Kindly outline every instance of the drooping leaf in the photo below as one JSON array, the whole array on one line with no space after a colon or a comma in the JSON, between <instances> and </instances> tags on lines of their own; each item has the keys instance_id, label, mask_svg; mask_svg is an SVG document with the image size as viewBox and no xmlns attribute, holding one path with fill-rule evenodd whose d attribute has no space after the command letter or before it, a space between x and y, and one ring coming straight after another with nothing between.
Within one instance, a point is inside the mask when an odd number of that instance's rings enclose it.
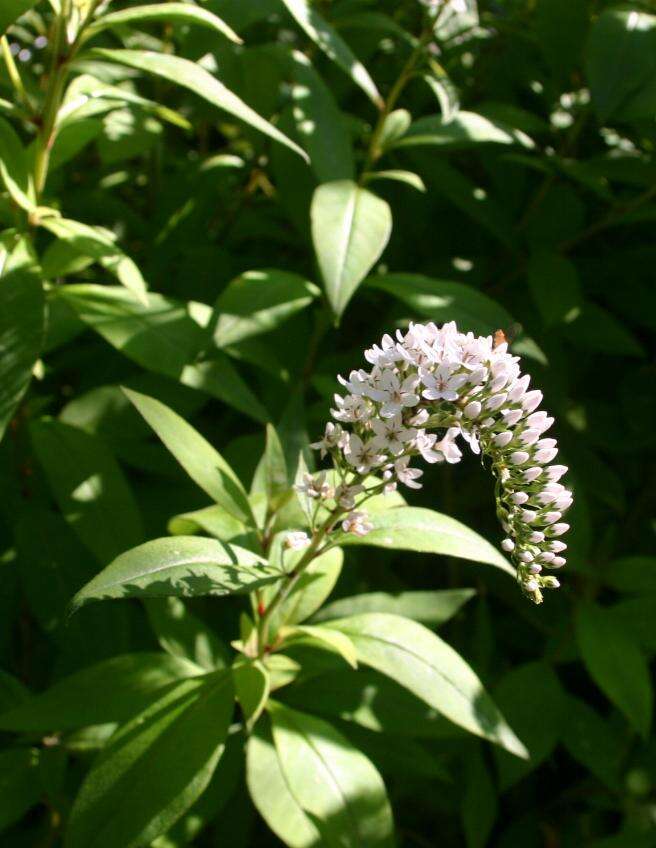
<instances>
[{"instance_id":1,"label":"drooping leaf","mask_svg":"<svg viewBox=\"0 0 656 848\"><path fill-rule=\"evenodd\" d=\"M240 37L223 21L209 10L183 2L156 3L140 6L136 6L108 13L96 19L86 31L86 36L91 37L100 31L116 26L135 25L139 27L143 23L170 23L195 24L212 30L238 44L242 43Z\"/></svg>"},{"instance_id":2,"label":"drooping leaf","mask_svg":"<svg viewBox=\"0 0 656 848\"><path fill-rule=\"evenodd\" d=\"M351 534L341 534L340 545L371 545L384 548L437 554L456 557L492 565L510 574L514 574L514 570L503 556L498 549L461 523L450 517L426 508L412 507L400 507L370 516L373 530L364 536L358 536Z\"/></svg>"},{"instance_id":3,"label":"drooping leaf","mask_svg":"<svg viewBox=\"0 0 656 848\"><path fill-rule=\"evenodd\" d=\"M32 422L30 429L33 445L62 513L78 536L100 563L115 556L128 546L138 544L143 538L143 530L136 502L122 471L101 437L59 421L44 420Z\"/></svg>"},{"instance_id":4,"label":"drooping leaf","mask_svg":"<svg viewBox=\"0 0 656 848\"><path fill-rule=\"evenodd\" d=\"M466 284L431 278L415 274L392 273L372 276L366 280L365 285L381 290L405 303L420 315L437 323L455 320L462 331L471 331L488 335L497 329L509 326L512 320L508 312L500 305L487 295Z\"/></svg>"},{"instance_id":5,"label":"drooping leaf","mask_svg":"<svg viewBox=\"0 0 656 848\"><path fill-rule=\"evenodd\" d=\"M430 116L421 118L413 123L406 134L394 144L396 148L423 145L454 148L461 148L481 144L519 145L529 149L534 147L534 142L527 134L500 121L493 120L477 113L460 110L451 120Z\"/></svg>"},{"instance_id":6,"label":"drooping leaf","mask_svg":"<svg viewBox=\"0 0 656 848\"><path fill-rule=\"evenodd\" d=\"M410 618L428 626L439 626L454 616L475 594L474 589L456 589L437 591L406 591L395 594L380 592L363 593L352 597L342 598L323 607L314 615L313 621L327 621L331 619L373 612L390 613Z\"/></svg>"},{"instance_id":7,"label":"drooping leaf","mask_svg":"<svg viewBox=\"0 0 656 848\"><path fill-rule=\"evenodd\" d=\"M229 672L221 671L205 678L181 682L161 698L151 704L115 734L85 779L72 810L65 844L67 848L85 848L91 844L101 848L134 848L148 844L174 824L192 805L208 785L222 753L233 709L233 691Z\"/></svg>"},{"instance_id":8,"label":"drooping leaf","mask_svg":"<svg viewBox=\"0 0 656 848\"><path fill-rule=\"evenodd\" d=\"M203 595L219 596L247 592L281 579L279 572L267 567L264 560L247 550L211 539L192 536L176 536L152 540L120 555L76 594L71 604L73 612L89 601L130 597L163 597L167 596L188 597Z\"/></svg>"},{"instance_id":9,"label":"drooping leaf","mask_svg":"<svg viewBox=\"0 0 656 848\"><path fill-rule=\"evenodd\" d=\"M33 696L0 716L0 729L14 732L67 730L86 726L125 721L143 709L160 694L177 681L203 674L203 669L191 662L161 653L133 653L114 657L77 672L63 679L44 692Z\"/></svg>"},{"instance_id":10,"label":"drooping leaf","mask_svg":"<svg viewBox=\"0 0 656 848\"><path fill-rule=\"evenodd\" d=\"M67 285L57 289L57 295L110 344L125 355L147 369L173 378L185 385L211 395L262 422L268 420L268 414L225 355L214 353L211 359L199 360L200 351L208 342L207 332L192 318L190 305L152 293L146 294L147 306L132 293L120 287L88 285Z\"/></svg>"},{"instance_id":11,"label":"drooping leaf","mask_svg":"<svg viewBox=\"0 0 656 848\"><path fill-rule=\"evenodd\" d=\"M92 53L98 57L161 77L190 90L204 99L278 142L297 152L302 158L307 159L305 152L297 145L251 108L200 65L182 57L149 51L95 48Z\"/></svg>"},{"instance_id":12,"label":"drooping leaf","mask_svg":"<svg viewBox=\"0 0 656 848\"><path fill-rule=\"evenodd\" d=\"M279 756L274 744L269 723L260 722L247 743L246 766L247 785L251 797L259 813L274 833L290 848L322 848L326 844L321 841L319 833L311 817L305 813L299 802L292 793L290 786L283 772Z\"/></svg>"},{"instance_id":13,"label":"drooping leaf","mask_svg":"<svg viewBox=\"0 0 656 848\"><path fill-rule=\"evenodd\" d=\"M436 635L418 623L402 617L385 613L368 613L330 622L331 627L347 634L355 645L359 661L391 677L456 724L477 735L490 740L517 756L527 757L526 749L508 725L472 669L459 654Z\"/></svg>"},{"instance_id":14,"label":"drooping leaf","mask_svg":"<svg viewBox=\"0 0 656 848\"><path fill-rule=\"evenodd\" d=\"M114 274L125 288L131 291L143 302L147 304L145 296L147 286L136 264L117 247L111 234L101 228L90 226L78 221L53 216L39 219L41 226L53 233L57 238L67 243L78 253L99 261Z\"/></svg>"},{"instance_id":15,"label":"drooping leaf","mask_svg":"<svg viewBox=\"0 0 656 848\"><path fill-rule=\"evenodd\" d=\"M187 473L213 500L237 520L250 525L254 524L251 508L245 491L239 479L223 457L189 424L166 405L155 399L128 389L124 389L126 395Z\"/></svg>"},{"instance_id":16,"label":"drooping leaf","mask_svg":"<svg viewBox=\"0 0 656 848\"><path fill-rule=\"evenodd\" d=\"M285 5L295 20L320 49L333 61L342 68L367 95L377 107L382 108L383 103L375 84L364 66L353 53L347 44L338 33L317 11L307 0L281 0Z\"/></svg>"},{"instance_id":17,"label":"drooping leaf","mask_svg":"<svg viewBox=\"0 0 656 848\"><path fill-rule=\"evenodd\" d=\"M28 265L11 270L0 277L0 440L3 435L30 383L33 369L42 349L45 333L45 302L41 280Z\"/></svg>"},{"instance_id":18,"label":"drooping leaf","mask_svg":"<svg viewBox=\"0 0 656 848\"><path fill-rule=\"evenodd\" d=\"M214 339L218 347L226 347L257 335L271 331L297 312L308 306L320 294L317 287L299 275L277 270L259 270L244 273L229 283L217 300L214 309L214 315L210 320Z\"/></svg>"},{"instance_id":19,"label":"drooping leaf","mask_svg":"<svg viewBox=\"0 0 656 848\"><path fill-rule=\"evenodd\" d=\"M329 303L338 319L359 285L381 255L390 237L392 226L392 214L387 203L352 181L341 180L320 185L315 192L312 203L311 214L313 243Z\"/></svg>"},{"instance_id":20,"label":"drooping leaf","mask_svg":"<svg viewBox=\"0 0 656 848\"><path fill-rule=\"evenodd\" d=\"M635 729L646 738L651 724L653 704L653 689L647 663L638 646L607 610L589 602L579 609L576 621L577 640L584 664L594 681L612 702L621 709Z\"/></svg>"},{"instance_id":21,"label":"drooping leaf","mask_svg":"<svg viewBox=\"0 0 656 848\"><path fill-rule=\"evenodd\" d=\"M403 183L412 187L421 192L426 192L426 187L420 176L413 172L409 171L396 169L397 170L390 170L378 171L367 174L366 178L368 182L381 179L386 180L391 180Z\"/></svg>"},{"instance_id":22,"label":"drooping leaf","mask_svg":"<svg viewBox=\"0 0 656 848\"><path fill-rule=\"evenodd\" d=\"M393 828L392 815L382 779L372 764L363 754L352 747L346 738L325 721L272 702L269 707L272 719L273 736L281 767L292 794L306 813L311 816L328 845L340 845L346 848L372 848L376 846L391 846L393 842Z\"/></svg>"}]
</instances>

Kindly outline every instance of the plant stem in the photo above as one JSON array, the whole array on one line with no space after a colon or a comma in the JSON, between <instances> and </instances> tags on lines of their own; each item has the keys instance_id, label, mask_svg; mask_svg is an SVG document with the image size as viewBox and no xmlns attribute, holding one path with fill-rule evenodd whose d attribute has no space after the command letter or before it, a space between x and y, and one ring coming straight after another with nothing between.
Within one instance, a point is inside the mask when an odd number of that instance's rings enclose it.
<instances>
[{"instance_id":1,"label":"plant stem","mask_svg":"<svg viewBox=\"0 0 656 848\"><path fill-rule=\"evenodd\" d=\"M72 55L67 49L67 24L70 12L70 0L62 0L60 13L56 18L54 31L52 56L47 89L41 118L39 134L36 145L36 153L34 163L34 182L37 201L43 192L47 177L50 160L50 154L56 135L56 123L67 77L67 70L66 66Z\"/></svg>"},{"instance_id":2,"label":"plant stem","mask_svg":"<svg viewBox=\"0 0 656 848\"><path fill-rule=\"evenodd\" d=\"M426 46L433 36L434 22L430 22L425 28L412 52L408 58L390 92L381 111L371 136L360 180L361 185L369 170L382 155L384 151L380 147L380 138L386 121L399 99L405 87L412 76L417 63L422 55Z\"/></svg>"},{"instance_id":3,"label":"plant stem","mask_svg":"<svg viewBox=\"0 0 656 848\"><path fill-rule=\"evenodd\" d=\"M20 101L25 105L29 107L29 101L19 72L12 55L7 37L4 34L0 39L0 47L10 80L15 90Z\"/></svg>"}]
</instances>

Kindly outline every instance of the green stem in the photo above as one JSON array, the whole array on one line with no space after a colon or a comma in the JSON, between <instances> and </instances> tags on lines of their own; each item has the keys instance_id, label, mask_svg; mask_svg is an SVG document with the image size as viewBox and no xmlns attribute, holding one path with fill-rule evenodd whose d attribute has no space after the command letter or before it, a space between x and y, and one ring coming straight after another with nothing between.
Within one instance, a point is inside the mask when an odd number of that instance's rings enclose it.
<instances>
[{"instance_id":1,"label":"green stem","mask_svg":"<svg viewBox=\"0 0 656 848\"><path fill-rule=\"evenodd\" d=\"M0 47L10 80L15 90L20 101L25 105L29 107L30 105L21 77L12 55L7 37L4 34L0 39Z\"/></svg>"},{"instance_id":2,"label":"green stem","mask_svg":"<svg viewBox=\"0 0 656 848\"><path fill-rule=\"evenodd\" d=\"M381 111L371 136L360 180L360 185L364 181L366 174L382 155L384 151L380 148L380 139L386 121L399 99L405 87L413 75L416 65L433 35L434 21L426 26L412 52L408 58L390 92Z\"/></svg>"}]
</instances>

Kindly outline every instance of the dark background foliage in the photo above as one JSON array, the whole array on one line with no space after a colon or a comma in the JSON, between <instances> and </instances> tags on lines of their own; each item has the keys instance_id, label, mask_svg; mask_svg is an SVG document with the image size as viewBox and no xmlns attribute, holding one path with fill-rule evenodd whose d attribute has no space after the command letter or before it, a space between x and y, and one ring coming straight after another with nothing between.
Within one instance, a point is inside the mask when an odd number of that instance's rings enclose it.
<instances>
[{"instance_id":1,"label":"dark background foliage","mask_svg":"<svg viewBox=\"0 0 656 848\"><path fill-rule=\"evenodd\" d=\"M0 699L11 705L17 686L40 691L70 672L127 651L157 649L145 615L135 602L91 607L67 624L64 607L81 584L126 547L166 533L170 517L206 503L119 393L119 384L143 390L169 403L218 447L246 482L264 446L262 419L274 420L282 433L318 435L328 414L336 374L361 365L363 349L409 319L457 320L465 329L490 332L502 327L545 396L575 492L564 586L534 609L502 573L454 560L362 548L350 553L335 596L361 591L472 587L477 593L440 632L470 661L533 756L526 764L458 732L441 739L414 739L411 715L384 737L342 720L359 696L339 689L339 675L294 697L337 722L381 769L389 788L402 846L647 848L656 844L656 741L652 733L651 663L656 647L655 327L656 113L656 20L649 2L621 4L591 0L481 0L478 23L440 34L432 48L446 91L454 90L462 108L524 132L525 143L491 143L486 137L389 149L383 167L420 174L427 191L389 180L370 184L392 206L392 237L370 280L361 286L335 328L321 299L271 331L228 348L219 380L239 380L226 405L222 389L196 390L172 378L147 338L113 345L78 319L69 298L50 296L48 337L41 366L0 447L0 667ZM106 226L141 269L150 290L178 300L213 305L230 280L247 271L276 267L319 282L309 226L309 203L321 174L290 152L167 82L122 69L114 79L186 116L191 129L181 129L129 105L75 126L56 148L46 194L69 218ZM202 61L241 98L327 162L343 137L361 171L377 114L361 90L308 40L277 0L212 0L205 5L237 29L246 45L238 48L202 30L169 26L106 35L106 45L144 46ZM10 796L0 797L0 843L9 846L59 846L60 827L96 742L80 732L34 742L41 752L37 775L13 790L26 812L16 823ZM362 60L385 98L412 50L404 33L420 34L420 3L337 0L317 4ZM498 544L491 482L475 456L457 466L434 468L411 501L453 515ZM239 776L226 805L192 845L280 845L256 817ZM304 51L325 84L325 123L308 130L294 111L298 84L290 70L290 50ZM227 641L236 633L240 602L203 599L192 608ZM430 87L418 78L410 80L397 103L417 121L441 113ZM52 256L54 284L77 282L107 282L106 271ZM177 319L162 307L162 320L175 340ZM25 42L34 32L28 20L11 38ZM24 767L9 761L0 767L0 788L10 772ZM39 230L36 246L46 252L52 237ZM460 284L452 301L444 280Z\"/></svg>"}]
</instances>

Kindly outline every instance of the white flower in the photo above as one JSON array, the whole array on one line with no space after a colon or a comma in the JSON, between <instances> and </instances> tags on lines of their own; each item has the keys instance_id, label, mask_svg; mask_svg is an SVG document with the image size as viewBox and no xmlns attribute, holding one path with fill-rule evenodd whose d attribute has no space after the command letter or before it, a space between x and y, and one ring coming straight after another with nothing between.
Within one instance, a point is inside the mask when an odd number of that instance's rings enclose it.
<instances>
[{"instance_id":1,"label":"white flower","mask_svg":"<svg viewBox=\"0 0 656 848\"><path fill-rule=\"evenodd\" d=\"M351 433L349 437L348 445L344 448L344 453L348 461L358 472L362 474L366 473L376 466L382 464L385 460L385 456L380 454L374 439L370 439L365 443L357 434Z\"/></svg>"},{"instance_id":2,"label":"white flower","mask_svg":"<svg viewBox=\"0 0 656 848\"><path fill-rule=\"evenodd\" d=\"M415 390L419 381L417 375L410 375L401 382L398 373L387 369L381 374L375 389L371 390L370 395L374 400L382 404L379 413L382 417L392 417L401 412L405 408L417 405L420 399Z\"/></svg>"},{"instance_id":3,"label":"white flower","mask_svg":"<svg viewBox=\"0 0 656 848\"><path fill-rule=\"evenodd\" d=\"M373 530L373 526L368 517L367 513L363 511L353 511L348 514L342 522L342 529L347 533L351 533L358 536L364 536Z\"/></svg>"},{"instance_id":4,"label":"white flower","mask_svg":"<svg viewBox=\"0 0 656 848\"><path fill-rule=\"evenodd\" d=\"M454 401L458 399L459 395L459 391L468 380L468 374L453 374L453 367L449 364L442 364L433 372L423 369L419 370L422 382L425 388L422 392L423 397L430 400L438 400L443 399L449 401Z\"/></svg>"},{"instance_id":5,"label":"white flower","mask_svg":"<svg viewBox=\"0 0 656 848\"><path fill-rule=\"evenodd\" d=\"M424 430L420 430L417 435L414 442L414 446L425 461L431 464L438 462L443 462L444 458L442 453L434 449L437 438L436 434L428 433Z\"/></svg>"},{"instance_id":6,"label":"white flower","mask_svg":"<svg viewBox=\"0 0 656 848\"><path fill-rule=\"evenodd\" d=\"M455 427L448 429L444 437L440 441L435 444L435 450L439 450L447 463L452 464L458 463L462 459L462 454L454 439L461 433L460 428Z\"/></svg>"},{"instance_id":7,"label":"white flower","mask_svg":"<svg viewBox=\"0 0 656 848\"><path fill-rule=\"evenodd\" d=\"M423 475L423 471L419 469L409 467L410 457L405 457L398 459L394 464L394 469L396 477L399 481L410 488L419 489L422 487L416 480Z\"/></svg>"},{"instance_id":8,"label":"white flower","mask_svg":"<svg viewBox=\"0 0 656 848\"><path fill-rule=\"evenodd\" d=\"M310 543L310 537L303 531L291 531L286 534L284 542L286 548L293 550L301 550L307 547Z\"/></svg>"},{"instance_id":9,"label":"white flower","mask_svg":"<svg viewBox=\"0 0 656 848\"><path fill-rule=\"evenodd\" d=\"M354 485L340 484L335 491L335 500L341 508L349 510L355 506L355 499L357 495L364 491L364 487L361 485Z\"/></svg>"},{"instance_id":10,"label":"white flower","mask_svg":"<svg viewBox=\"0 0 656 848\"><path fill-rule=\"evenodd\" d=\"M320 457L324 458L328 451L333 447L342 446L343 438L343 432L342 428L339 424L335 424L327 421L323 438L309 446L313 449L320 451Z\"/></svg>"},{"instance_id":11,"label":"white flower","mask_svg":"<svg viewBox=\"0 0 656 848\"><path fill-rule=\"evenodd\" d=\"M351 371L347 380L338 375L337 379L348 391L349 393L357 396L361 396L365 395L370 387L370 379L368 374L362 369L355 371Z\"/></svg>"},{"instance_id":12,"label":"white flower","mask_svg":"<svg viewBox=\"0 0 656 848\"><path fill-rule=\"evenodd\" d=\"M332 488L326 479L326 472L323 471L315 477L311 474L307 473L303 475L302 482L295 486L296 490L311 498L318 498L325 499L332 498L334 493Z\"/></svg>"},{"instance_id":13,"label":"white flower","mask_svg":"<svg viewBox=\"0 0 656 848\"><path fill-rule=\"evenodd\" d=\"M469 402L464 408L463 413L466 418L470 419L474 419L478 417L482 409L482 406L480 402L475 400Z\"/></svg>"},{"instance_id":14,"label":"white flower","mask_svg":"<svg viewBox=\"0 0 656 848\"><path fill-rule=\"evenodd\" d=\"M331 413L335 419L345 422L360 422L365 421L370 417L372 412L371 407L365 398L355 395L349 395L343 398L335 393L334 398L337 409L331 409Z\"/></svg>"},{"instance_id":15,"label":"white flower","mask_svg":"<svg viewBox=\"0 0 656 848\"><path fill-rule=\"evenodd\" d=\"M417 433L416 429L412 428L406 428L403 423L401 414L400 412L390 418L382 419L372 419L371 425L375 435L372 441L374 445L382 451L386 449L393 455L399 455L404 451L406 444L414 439Z\"/></svg>"}]
</instances>

